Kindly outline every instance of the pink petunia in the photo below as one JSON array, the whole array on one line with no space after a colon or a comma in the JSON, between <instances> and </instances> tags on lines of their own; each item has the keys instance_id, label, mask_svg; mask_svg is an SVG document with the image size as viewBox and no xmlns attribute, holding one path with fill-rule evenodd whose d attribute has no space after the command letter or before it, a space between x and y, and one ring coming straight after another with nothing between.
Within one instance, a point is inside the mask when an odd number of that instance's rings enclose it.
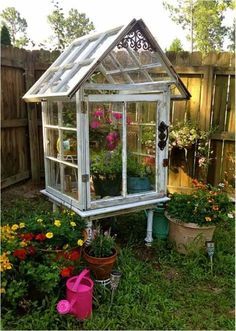
<instances>
[{"instance_id":1,"label":"pink petunia","mask_svg":"<svg viewBox=\"0 0 236 331\"><path fill-rule=\"evenodd\" d=\"M131 124L131 120L128 116L127 118L127 122L126 120L128 126L129 125Z\"/></svg>"},{"instance_id":2,"label":"pink petunia","mask_svg":"<svg viewBox=\"0 0 236 331\"><path fill-rule=\"evenodd\" d=\"M95 120L94 120L90 123L90 127L94 129L99 128L101 124L99 121Z\"/></svg>"},{"instance_id":3,"label":"pink petunia","mask_svg":"<svg viewBox=\"0 0 236 331\"><path fill-rule=\"evenodd\" d=\"M122 114L117 112L113 112L113 117L117 120L123 119L122 118Z\"/></svg>"},{"instance_id":4,"label":"pink petunia","mask_svg":"<svg viewBox=\"0 0 236 331\"><path fill-rule=\"evenodd\" d=\"M102 108L98 108L94 113L93 115L96 117L103 117L104 115L104 110Z\"/></svg>"},{"instance_id":5,"label":"pink petunia","mask_svg":"<svg viewBox=\"0 0 236 331\"><path fill-rule=\"evenodd\" d=\"M114 142L119 139L119 137L118 133L114 131L115 132L110 132L106 137L107 142L110 143Z\"/></svg>"}]
</instances>

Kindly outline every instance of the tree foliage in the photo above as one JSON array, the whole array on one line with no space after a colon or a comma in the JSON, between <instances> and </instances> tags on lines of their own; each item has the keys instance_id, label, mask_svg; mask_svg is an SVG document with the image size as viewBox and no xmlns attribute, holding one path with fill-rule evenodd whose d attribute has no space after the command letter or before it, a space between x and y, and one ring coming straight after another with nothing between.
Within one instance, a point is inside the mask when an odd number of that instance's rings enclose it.
<instances>
[{"instance_id":1,"label":"tree foliage","mask_svg":"<svg viewBox=\"0 0 236 331\"><path fill-rule=\"evenodd\" d=\"M8 29L4 24L1 29L1 44L4 45L11 45L11 39L10 34Z\"/></svg>"},{"instance_id":2,"label":"tree foliage","mask_svg":"<svg viewBox=\"0 0 236 331\"><path fill-rule=\"evenodd\" d=\"M169 0L165 0L163 3L164 7L169 11L171 19L178 24L182 26L182 28L188 31L187 39L191 41L191 50L198 50L204 53L211 51L218 50L216 51L222 50L224 38L227 34L227 28L223 25L224 14L227 8L232 8L232 1L230 0L176 0L173 5Z\"/></svg>"},{"instance_id":3,"label":"tree foliage","mask_svg":"<svg viewBox=\"0 0 236 331\"><path fill-rule=\"evenodd\" d=\"M88 33L93 30L94 30L94 26L90 19L85 16L87 15L83 13L79 13L77 9L71 8L68 13L68 15L66 18L64 11L63 13L63 8L61 8L58 1L53 2L54 6L54 10L48 17L48 21L54 33L54 37L57 39L55 48L59 49L63 49L70 43L75 39L84 35Z\"/></svg>"},{"instance_id":4,"label":"tree foliage","mask_svg":"<svg viewBox=\"0 0 236 331\"><path fill-rule=\"evenodd\" d=\"M23 47L28 45L29 41L29 39L26 32L28 26L26 21L25 18L22 18L19 12L13 7L8 7L2 11L0 15L10 34L11 41L13 46L16 47Z\"/></svg>"},{"instance_id":5,"label":"tree foliage","mask_svg":"<svg viewBox=\"0 0 236 331\"><path fill-rule=\"evenodd\" d=\"M232 27L229 28L228 34L229 42L228 49L231 51L235 52L235 36L236 26L236 22L235 18L232 26Z\"/></svg>"},{"instance_id":6,"label":"tree foliage","mask_svg":"<svg viewBox=\"0 0 236 331\"><path fill-rule=\"evenodd\" d=\"M176 38L172 41L172 42L167 50L168 51L178 52L183 51L183 47L181 42L180 39Z\"/></svg>"}]
</instances>

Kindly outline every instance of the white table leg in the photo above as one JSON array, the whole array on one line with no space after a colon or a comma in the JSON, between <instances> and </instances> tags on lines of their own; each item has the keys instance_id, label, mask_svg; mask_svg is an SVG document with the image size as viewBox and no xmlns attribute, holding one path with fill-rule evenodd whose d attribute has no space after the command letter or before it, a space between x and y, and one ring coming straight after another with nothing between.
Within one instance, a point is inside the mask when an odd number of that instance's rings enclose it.
<instances>
[{"instance_id":1,"label":"white table leg","mask_svg":"<svg viewBox=\"0 0 236 331\"><path fill-rule=\"evenodd\" d=\"M86 224L86 228L85 230L87 234L87 238L85 242L85 246L88 246L91 242L93 238L92 239L93 235L93 229L92 231L93 222L91 220L87 219L85 220Z\"/></svg>"},{"instance_id":2,"label":"white table leg","mask_svg":"<svg viewBox=\"0 0 236 331\"><path fill-rule=\"evenodd\" d=\"M154 211L150 209L149 211L148 209L147 216L147 235L145 239L146 244L147 246L151 246L151 244L153 240L152 234L153 220L153 215Z\"/></svg>"}]
</instances>

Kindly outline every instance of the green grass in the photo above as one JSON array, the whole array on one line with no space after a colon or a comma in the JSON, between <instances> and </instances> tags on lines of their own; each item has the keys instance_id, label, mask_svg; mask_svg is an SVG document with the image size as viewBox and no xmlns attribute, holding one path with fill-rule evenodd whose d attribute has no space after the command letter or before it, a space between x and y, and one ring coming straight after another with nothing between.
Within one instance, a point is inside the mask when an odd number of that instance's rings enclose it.
<instances>
[{"instance_id":1,"label":"green grass","mask_svg":"<svg viewBox=\"0 0 236 331\"><path fill-rule=\"evenodd\" d=\"M143 243L146 223L144 214L140 213L111 220L113 232L117 233L117 239L120 249L117 266L122 272L122 278L118 289L115 294L113 306L110 308L110 290L96 285L94 292L94 304L92 318L83 323L76 321L73 316L61 316L57 314L55 307L58 300L64 296L63 290L55 293L55 297L46 297L41 301L34 301L27 314L22 314L2 307L2 329L7 330L123 330L131 329L148 330L235 330L235 324L233 313L234 308L234 273L235 269L234 248L234 223L217 227L214 239L216 244L213 275L211 274L209 260L205 252L184 256L176 253L170 243L155 240L151 248L147 248ZM15 201L6 201L3 193L2 212L2 223L12 223L30 215L40 213L44 210L51 211L51 205L43 198L29 199L19 198ZM9 208L10 205L15 207Z\"/></svg>"}]
</instances>

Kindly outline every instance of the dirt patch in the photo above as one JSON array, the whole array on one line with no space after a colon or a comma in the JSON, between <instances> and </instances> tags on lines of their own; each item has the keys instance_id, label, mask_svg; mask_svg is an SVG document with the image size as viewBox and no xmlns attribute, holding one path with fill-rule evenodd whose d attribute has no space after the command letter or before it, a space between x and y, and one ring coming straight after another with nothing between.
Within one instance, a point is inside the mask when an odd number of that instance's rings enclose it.
<instances>
[{"instance_id":1,"label":"dirt patch","mask_svg":"<svg viewBox=\"0 0 236 331\"><path fill-rule=\"evenodd\" d=\"M156 259L156 251L151 247L146 246L142 246L140 247L135 247L135 253L137 258L142 261L151 261L155 259Z\"/></svg>"},{"instance_id":2,"label":"dirt patch","mask_svg":"<svg viewBox=\"0 0 236 331\"><path fill-rule=\"evenodd\" d=\"M168 270L167 270L165 274L164 275L165 278L169 280L175 280L179 278L180 276L180 274L178 270L173 268L172 268Z\"/></svg>"},{"instance_id":3,"label":"dirt patch","mask_svg":"<svg viewBox=\"0 0 236 331\"><path fill-rule=\"evenodd\" d=\"M34 184L30 179L29 181L23 182L9 187L3 190L1 194L2 194L2 199L7 200L8 197L11 200L17 198L31 198L33 199L38 197L41 195L40 190L44 189L44 181L43 181L38 184Z\"/></svg>"}]
</instances>

